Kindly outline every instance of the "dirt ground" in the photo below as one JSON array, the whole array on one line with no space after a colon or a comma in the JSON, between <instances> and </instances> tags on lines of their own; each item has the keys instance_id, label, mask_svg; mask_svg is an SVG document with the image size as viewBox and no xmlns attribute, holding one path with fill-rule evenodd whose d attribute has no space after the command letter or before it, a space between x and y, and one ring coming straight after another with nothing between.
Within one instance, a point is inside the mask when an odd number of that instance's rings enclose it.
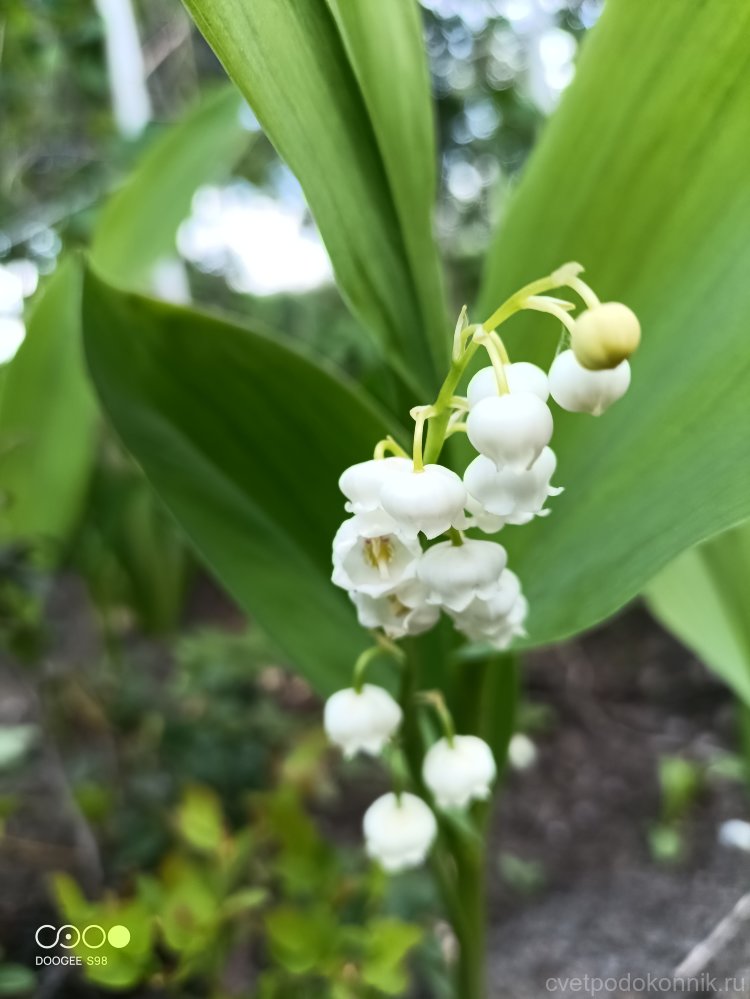
<instances>
[{"instance_id":1,"label":"dirt ground","mask_svg":"<svg viewBox=\"0 0 750 999\"><path fill-rule=\"evenodd\" d=\"M538 756L529 768L510 772L493 831L490 865L489 999L538 999L542 997L659 995L750 996L750 910L732 921L733 938L691 955L692 977L682 990L672 988L666 978L731 911L750 887L750 853L718 843L719 828L728 819L750 819L750 800L741 782L719 776L709 777L681 823L684 858L670 864L656 862L649 848L649 831L661 812L657 765L663 756L680 755L706 768L735 746L733 698L714 678L638 607L584 638L528 657L524 683L527 701L545 722L531 732ZM90 860L97 853L66 791L61 762L48 746L27 787L13 790L27 795L28 839L42 841L54 826L56 847L84 881L99 877ZM0 854L0 932L11 945L29 937L28 927L47 914L43 878L33 876L36 861L6 842ZM17 723L39 715L22 678L7 669L1 672L0 722ZM346 836L354 819L350 800L340 826ZM91 639L78 627L75 637L76 652ZM60 995L59 983L49 980L44 995Z\"/></svg>"},{"instance_id":2,"label":"dirt ground","mask_svg":"<svg viewBox=\"0 0 750 999\"><path fill-rule=\"evenodd\" d=\"M536 999L544 995L750 995L750 921L736 919L734 939L720 946L715 957L693 954L693 970L681 989L672 989L666 980L700 941L704 940L750 888L750 854L718 843L718 831L725 819L748 818L750 802L741 784L727 779L710 779L684 820L685 857L679 864L655 863L648 846L648 830L660 813L658 762L661 756L679 754L704 765L735 745L732 701L723 687L641 609L635 609L583 639L529 658L526 670L526 690L534 703L549 706L558 722L536 741L540 755L532 768L511 775L496 824L494 848L540 864L545 882L538 892L524 898L493 879L490 975L492 999Z\"/></svg>"}]
</instances>

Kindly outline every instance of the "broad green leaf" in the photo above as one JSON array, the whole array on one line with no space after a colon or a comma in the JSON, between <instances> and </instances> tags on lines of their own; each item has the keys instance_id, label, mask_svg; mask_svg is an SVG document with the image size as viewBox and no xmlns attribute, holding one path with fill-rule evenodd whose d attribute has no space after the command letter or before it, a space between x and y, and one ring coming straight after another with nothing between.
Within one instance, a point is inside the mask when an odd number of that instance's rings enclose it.
<instances>
[{"instance_id":1,"label":"broad green leaf","mask_svg":"<svg viewBox=\"0 0 750 999\"><path fill-rule=\"evenodd\" d=\"M94 382L116 429L204 559L246 611L256 619L303 673L323 691L335 688L349 675L354 658L366 643L347 598L330 583L330 544L344 512L336 481L343 468L367 455L387 430L383 417L344 377L288 344L203 314L114 290L89 272L84 286L84 331L87 354Z\"/></svg>"},{"instance_id":2,"label":"broad green leaf","mask_svg":"<svg viewBox=\"0 0 750 999\"><path fill-rule=\"evenodd\" d=\"M394 364L417 385L433 387L436 379L435 356L446 357L435 332L429 337L390 184L367 107L327 0L193 0L185 0L186 7L259 119L267 135L299 179L328 250L340 288L356 315L384 341ZM371 70L358 60L364 55L357 44L357 69L372 84ZM382 99L367 86L372 105Z\"/></svg>"},{"instance_id":3,"label":"broad green leaf","mask_svg":"<svg viewBox=\"0 0 750 999\"><path fill-rule=\"evenodd\" d=\"M506 294L572 258L587 266L587 277L603 298L626 301L642 318L643 343L632 364L633 382L627 396L599 419L556 412L553 445L559 457L557 483L566 487L548 520L502 532L530 600L529 640L539 644L572 634L610 615L682 550L750 516L750 352L747 348L750 256L750 130L746 121L750 97L750 6L740 3L653 3L649 0L610 0L583 50L577 75L534 155L489 258L477 319L485 318ZM507 327L511 356L549 363L558 336L551 319L526 316Z\"/></svg>"},{"instance_id":4,"label":"broad green leaf","mask_svg":"<svg viewBox=\"0 0 750 999\"><path fill-rule=\"evenodd\" d=\"M5 372L0 399L0 540L43 538L59 541L65 537L75 521L88 478L96 428L96 405L83 370L79 317L81 274L77 264L71 257L62 263L40 292L28 317L26 338Z\"/></svg>"},{"instance_id":5,"label":"broad green leaf","mask_svg":"<svg viewBox=\"0 0 750 999\"><path fill-rule=\"evenodd\" d=\"M91 246L91 256L97 269L113 283L148 292L154 265L161 259L175 256L175 238L178 227L188 214L193 194L200 185L225 176L250 142L250 134L241 121L242 100L233 89L224 86L205 99L185 118L169 129L152 144L124 185L107 203L98 217Z\"/></svg>"},{"instance_id":6,"label":"broad green leaf","mask_svg":"<svg viewBox=\"0 0 750 999\"><path fill-rule=\"evenodd\" d=\"M327 0L337 22L369 113L390 185L428 332L434 339L437 359L445 361L449 344L440 266L433 230L433 213L436 188L436 166L437 158L430 79L425 50L419 4L414 0Z\"/></svg>"},{"instance_id":7,"label":"broad green leaf","mask_svg":"<svg viewBox=\"0 0 750 999\"><path fill-rule=\"evenodd\" d=\"M682 554L648 584L645 594L650 609L664 625L689 647L728 684L745 703L750 707L750 525L744 524Z\"/></svg>"}]
</instances>

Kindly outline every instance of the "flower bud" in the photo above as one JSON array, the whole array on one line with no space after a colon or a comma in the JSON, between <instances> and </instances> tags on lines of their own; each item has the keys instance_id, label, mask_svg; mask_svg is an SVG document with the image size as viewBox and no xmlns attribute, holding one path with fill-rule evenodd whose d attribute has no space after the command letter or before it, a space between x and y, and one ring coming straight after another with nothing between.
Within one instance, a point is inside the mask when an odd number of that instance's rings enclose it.
<instances>
[{"instance_id":1,"label":"flower bud","mask_svg":"<svg viewBox=\"0 0 750 999\"><path fill-rule=\"evenodd\" d=\"M511 394L530 393L539 397L542 402L546 402L549 396L549 390L546 372L530 362L521 361L505 365L503 369L509 390ZM467 395L470 409L474 407L481 399L498 395L498 386L494 367L490 366L479 370L470 380L467 390Z\"/></svg>"},{"instance_id":2,"label":"flower bud","mask_svg":"<svg viewBox=\"0 0 750 999\"><path fill-rule=\"evenodd\" d=\"M490 747L484 740L472 735L458 735L453 737L452 743L446 738L441 739L430 747L425 757L423 765L423 779L435 797L438 805L443 808L464 808L473 800L483 800L489 797L491 785L496 776L496 764Z\"/></svg>"},{"instance_id":3,"label":"flower bud","mask_svg":"<svg viewBox=\"0 0 750 999\"><path fill-rule=\"evenodd\" d=\"M423 800L407 791L399 795L388 793L380 797L367 809L363 821L363 829L368 855L379 862L386 871L393 872L416 866L423 862L437 834L437 824L434 814Z\"/></svg>"},{"instance_id":4,"label":"flower bud","mask_svg":"<svg viewBox=\"0 0 750 999\"><path fill-rule=\"evenodd\" d=\"M494 461L498 469L507 466L516 471L522 471L530 467L551 439L553 428L552 416L546 404L538 397L530 393L520 393L485 398L476 404L467 417L467 434L471 443L478 451Z\"/></svg>"},{"instance_id":5,"label":"flower bud","mask_svg":"<svg viewBox=\"0 0 750 999\"><path fill-rule=\"evenodd\" d=\"M629 363L625 360L611 370L592 371L582 366L571 349L560 353L555 359L550 369L549 376L551 395L562 408L571 412L587 412L596 416L600 415L613 403L623 396L629 387L631 374Z\"/></svg>"},{"instance_id":6,"label":"flower bud","mask_svg":"<svg viewBox=\"0 0 750 999\"><path fill-rule=\"evenodd\" d=\"M451 470L441 465L429 464L421 471L407 470L389 477L383 486L380 497L383 508L396 522L402 531L415 537L421 530L430 540L447 531L455 522L463 517L463 510L466 500L466 490L460 477Z\"/></svg>"},{"instance_id":7,"label":"flower bud","mask_svg":"<svg viewBox=\"0 0 750 999\"><path fill-rule=\"evenodd\" d=\"M376 756L399 727L402 717L401 707L384 688L365 683L360 691L350 688L343 689L333 694L326 702L324 710L324 727L330 741L340 747L346 757L352 757L359 751Z\"/></svg>"},{"instance_id":8,"label":"flower bud","mask_svg":"<svg viewBox=\"0 0 750 999\"><path fill-rule=\"evenodd\" d=\"M571 333L571 345L577 359L582 366L590 370L612 369L631 356L640 343L641 335L640 323L633 311L623 304L615 302L607 302L584 311L576 320Z\"/></svg>"}]
</instances>

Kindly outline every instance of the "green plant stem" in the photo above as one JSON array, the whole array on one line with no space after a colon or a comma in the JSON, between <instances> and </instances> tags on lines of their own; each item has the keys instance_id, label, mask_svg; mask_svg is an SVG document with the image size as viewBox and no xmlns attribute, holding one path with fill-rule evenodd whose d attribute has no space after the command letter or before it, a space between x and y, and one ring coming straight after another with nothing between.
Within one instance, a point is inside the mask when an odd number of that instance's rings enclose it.
<instances>
[{"instance_id":1,"label":"green plant stem","mask_svg":"<svg viewBox=\"0 0 750 999\"><path fill-rule=\"evenodd\" d=\"M433 413L429 420L426 442L424 449L424 464L435 463L440 455L446 435L451 412L451 400L455 393L459 382L469 363L479 349L480 343L472 342L458 359L453 360L446 378L432 407Z\"/></svg>"},{"instance_id":2,"label":"green plant stem","mask_svg":"<svg viewBox=\"0 0 750 999\"><path fill-rule=\"evenodd\" d=\"M404 717L401 734L404 756L414 789L435 810L439 825L439 836L433 852L432 865L445 908L459 944L459 956L456 968L456 999L485 999L486 898L485 893L485 843L483 831L474 836L464 831L438 810L422 777L423 748L417 712L409 709L413 704L419 685L419 664L417 655L411 655L402 672L400 696Z\"/></svg>"},{"instance_id":3,"label":"green plant stem","mask_svg":"<svg viewBox=\"0 0 750 999\"><path fill-rule=\"evenodd\" d=\"M486 911L485 870L485 844L483 838L475 844L468 844L461 849L456 857L457 867L459 904L461 909L457 932L459 938L460 952L457 968L457 996L461 999L485 999Z\"/></svg>"}]
</instances>

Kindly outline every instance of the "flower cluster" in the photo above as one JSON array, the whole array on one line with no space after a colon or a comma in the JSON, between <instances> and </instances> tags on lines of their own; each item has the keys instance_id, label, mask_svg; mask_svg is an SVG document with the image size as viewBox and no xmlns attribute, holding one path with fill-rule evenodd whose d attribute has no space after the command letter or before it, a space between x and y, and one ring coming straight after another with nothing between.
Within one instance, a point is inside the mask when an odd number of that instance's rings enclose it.
<instances>
[{"instance_id":1,"label":"flower cluster","mask_svg":"<svg viewBox=\"0 0 750 999\"><path fill-rule=\"evenodd\" d=\"M550 446L554 425L549 396L565 411L600 415L627 391L631 375L628 359L639 343L641 329L633 312L621 303L602 303L580 277L581 266L570 263L510 297L484 324L470 325L463 309L455 331L450 370L434 403L413 408L414 441L411 455L390 437L376 446L374 457L345 469L339 482L348 515L333 540L333 582L348 592L363 627L374 630L383 644L432 629L443 612L469 641L503 650L524 633L528 604L502 544L483 536L548 515L547 500L563 491L552 484L557 458ZM489 747L475 736L455 736L443 704L446 737L429 748L421 777L439 807L460 807L487 794L496 769ZM391 870L421 861L438 828L431 810L421 799L405 793L385 795L367 810L364 830L369 852ZM357 680L352 689L337 692L326 705L325 725L330 737L349 755L359 751L378 753L401 725L403 710L385 690ZM543 312L560 319L565 333L549 371L525 361L512 362L496 328L521 309ZM438 461L447 436L463 432L477 453L461 476ZM475 373L462 396L457 389L476 353L485 349L490 363ZM574 319L571 302L544 293L563 286L582 297L585 309Z\"/></svg>"},{"instance_id":2,"label":"flower cluster","mask_svg":"<svg viewBox=\"0 0 750 999\"><path fill-rule=\"evenodd\" d=\"M471 802L486 799L496 775L494 757L488 744L474 735L455 735L450 717L438 694L431 697L436 704L446 725L446 735L432 744L422 762L422 779L438 807L443 809L466 808ZM392 872L421 864L437 835L437 819L427 803L415 794L403 792L382 794L365 812L363 826L367 852L387 870ZM401 707L384 688L365 683L360 686L341 690L330 697L325 705L324 726L330 740L350 757L360 751L377 756L399 729L403 716Z\"/></svg>"}]
</instances>

